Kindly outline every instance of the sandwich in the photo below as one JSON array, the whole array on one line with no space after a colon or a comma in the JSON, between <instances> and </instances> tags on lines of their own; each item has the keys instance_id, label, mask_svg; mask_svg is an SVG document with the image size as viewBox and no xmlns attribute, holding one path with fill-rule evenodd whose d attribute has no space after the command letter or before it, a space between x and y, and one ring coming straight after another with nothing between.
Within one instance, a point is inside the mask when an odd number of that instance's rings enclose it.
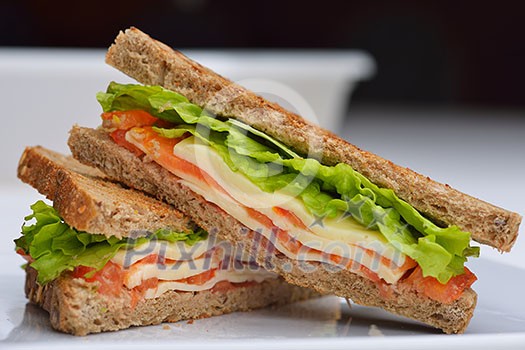
<instances>
[{"instance_id":1,"label":"sandwich","mask_svg":"<svg viewBox=\"0 0 525 350\"><path fill-rule=\"evenodd\" d=\"M106 54L106 62L135 79L137 84L112 83L96 96L102 108L101 125L97 130L74 125L68 141L73 156L81 162L100 169L111 178L175 206L208 232L215 232L219 238L240 246L264 268L278 274L290 283L346 298L358 304L383 308L390 312L420 321L448 333L463 333L474 313L477 297L471 286L477 278L465 265L468 258L479 256L479 248L472 241L492 246L501 251L509 251L517 237L521 216L485 202L361 149L206 68L135 28L120 33Z\"/></svg>"},{"instance_id":2,"label":"sandwich","mask_svg":"<svg viewBox=\"0 0 525 350\"><path fill-rule=\"evenodd\" d=\"M314 291L288 284L276 274L263 269L232 246L205 231L171 206L109 180L102 172L79 163L72 158L40 147L27 147L21 157L18 169L18 177L54 202L52 206L41 200L31 205L32 213L26 217L21 237L15 240L17 252L27 260L25 292L30 302L40 306L49 312L52 328L63 332L79 335L124 329L133 326L151 325L207 317L303 300L317 295Z\"/></svg>"}]
</instances>

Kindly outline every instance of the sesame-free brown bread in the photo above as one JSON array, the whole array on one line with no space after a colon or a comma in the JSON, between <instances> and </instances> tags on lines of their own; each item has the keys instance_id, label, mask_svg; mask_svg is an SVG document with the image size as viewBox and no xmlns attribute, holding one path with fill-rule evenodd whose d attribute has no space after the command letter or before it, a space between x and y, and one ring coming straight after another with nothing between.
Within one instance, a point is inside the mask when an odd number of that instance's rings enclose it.
<instances>
[{"instance_id":1,"label":"sesame-free brown bread","mask_svg":"<svg viewBox=\"0 0 525 350\"><path fill-rule=\"evenodd\" d=\"M26 267L25 293L30 302L40 306L49 312L52 327L60 331L80 336L95 333L124 329L134 326L142 326L215 316L238 311L247 311L271 305L281 305L307 299L316 295L313 291L288 284L279 278L267 280L261 283L248 284L225 291L217 291L183 292L169 291L156 298L140 300L135 307L130 307L132 300L131 293L125 289L116 297L107 297L97 292L98 282L89 283L80 278L73 278L69 275L64 275L43 286L37 283L37 271L30 267Z\"/></svg>"},{"instance_id":2,"label":"sesame-free brown bread","mask_svg":"<svg viewBox=\"0 0 525 350\"><path fill-rule=\"evenodd\" d=\"M458 225L461 229L471 232L473 239L481 243L490 245L502 251L509 251L516 239L521 218L518 214L506 210L460 192L445 184L440 183L407 168L399 166L374 154L364 151L340 138L242 87L206 68L160 42L154 40L136 28L132 28L120 33L107 53L106 62L144 84L159 85L182 94L192 102L203 107L220 116L238 119L264 132L289 146L301 154L314 156L320 158L324 164L331 165L342 162L348 164L378 185L394 190L398 196L409 203L426 216L441 225Z\"/></svg>"},{"instance_id":3,"label":"sesame-free brown bread","mask_svg":"<svg viewBox=\"0 0 525 350\"><path fill-rule=\"evenodd\" d=\"M305 264L276 252L269 241L257 233L248 229L217 206L209 202L180 183L180 179L146 157L141 159L122 147L118 147L103 130L97 130L75 126L71 131L68 143L75 158L86 164L97 167L110 177L132 187L146 192L173 205L188 215L201 227L216 234L220 238L228 241L246 254L254 256L259 264L267 269L279 273L286 281L300 286L312 288L323 294L333 294L350 299L359 304L380 307L393 313L415 319L440 329L447 333L459 333L464 332L473 314L476 303L476 293L471 289L467 289L461 298L450 304L443 304L418 293L414 290L405 288L394 290L390 297L385 297L373 282L347 270L332 271L326 266L319 263L311 263Z\"/></svg>"},{"instance_id":4,"label":"sesame-free brown bread","mask_svg":"<svg viewBox=\"0 0 525 350\"><path fill-rule=\"evenodd\" d=\"M156 200L138 191L124 188L119 184L111 182L103 173L96 169L82 164L70 156L65 156L56 152L38 146L26 148L21 157L18 167L18 177L23 181L29 184L52 201L54 206L68 224L78 230L120 238L141 235L163 228L168 228L182 232L195 228L187 217L169 205Z\"/></svg>"},{"instance_id":5,"label":"sesame-free brown bread","mask_svg":"<svg viewBox=\"0 0 525 350\"><path fill-rule=\"evenodd\" d=\"M58 330L77 335L123 329L133 326L147 325L213 316L238 311L246 311L274 304L284 304L319 296L315 291L288 284L281 278L267 280L261 283L248 283L241 287L225 290L193 292L181 292L169 291L156 298L140 300L135 308L131 307L131 292L123 287L118 297L107 297L97 292L98 282L88 282L81 278L74 278L66 272L57 279L43 286L37 283L37 271L27 266L25 291L28 299L49 312L52 326ZM80 163L73 158L39 147L27 147L19 161L18 176L53 201L54 206L67 223L88 232L124 237L143 234L146 227L150 230L167 227L181 231L195 228L194 224L172 206L149 197L138 191L124 188L116 183L110 182L108 177L98 170Z\"/></svg>"}]
</instances>

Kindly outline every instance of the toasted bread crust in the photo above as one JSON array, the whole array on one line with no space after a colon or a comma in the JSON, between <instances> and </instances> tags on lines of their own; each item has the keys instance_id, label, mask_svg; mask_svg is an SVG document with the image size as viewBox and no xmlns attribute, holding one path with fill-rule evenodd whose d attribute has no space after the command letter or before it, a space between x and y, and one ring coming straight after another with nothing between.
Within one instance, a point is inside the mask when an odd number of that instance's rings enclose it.
<instances>
[{"instance_id":1,"label":"toasted bread crust","mask_svg":"<svg viewBox=\"0 0 525 350\"><path fill-rule=\"evenodd\" d=\"M27 183L36 189L40 193L44 195L50 200L54 200L56 189L56 182L57 174L62 170L67 168L73 172L89 177L104 179L105 175L97 169L85 165L71 158L56 152L49 151L39 145L34 147L26 147L20 158L17 170L17 175L23 182Z\"/></svg>"},{"instance_id":2,"label":"toasted bread crust","mask_svg":"<svg viewBox=\"0 0 525 350\"><path fill-rule=\"evenodd\" d=\"M114 43L109 49L106 58L108 63L142 83L150 85L160 85L182 94L195 104L202 106L220 116L238 119L264 132L289 146L299 153L321 159L324 164L331 165L342 162L350 165L379 186L394 190L398 196L409 203L426 216L441 225L458 225L461 229L471 232L474 240L492 246L502 251L509 251L517 237L521 216L460 192L445 184L439 183L410 169L396 165L374 154L364 151L329 132L270 102L189 59L182 54L159 42L154 40L136 28L131 28L119 34Z\"/></svg>"},{"instance_id":3,"label":"toasted bread crust","mask_svg":"<svg viewBox=\"0 0 525 350\"><path fill-rule=\"evenodd\" d=\"M470 289L466 290L461 298L450 304L443 304L419 294L413 290L395 290L390 297L386 298L374 283L367 279L346 270L330 272L321 264L311 263L307 269L299 262L281 255L271 250L272 243L257 233L248 229L235 219L213 204L196 194L180 183L178 178L147 158L141 159L122 147L116 147L107 134L100 130L74 127L70 133L69 143L73 156L82 162L101 169L110 177L133 187L147 192L173 205L189 215L198 225L237 246L247 254L254 255L260 265L283 276L288 282L301 286L313 288L321 293L329 293L352 299L358 304L381 307L396 314L415 319L441 329L447 333L460 333L465 330L472 316L476 303L476 293Z\"/></svg>"},{"instance_id":4,"label":"toasted bread crust","mask_svg":"<svg viewBox=\"0 0 525 350\"><path fill-rule=\"evenodd\" d=\"M99 170L83 165L74 159L38 146L39 147L27 147L21 157L18 167L18 175L21 180L31 185L53 202L54 206L67 223L78 230L120 238L143 235L148 231L153 231L163 228L169 228L182 232L195 228L188 218L168 204L160 202L137 191L124 188L118 184L110 182L108 178Z\"/></svg>"},{"instance_id":5,"label":"toasted bread crust","mask_svg":"<svg viewBox=\"0 0 525 350\"><path fill-rule=\"evenodd\" d=\"M134 308L130 307L131 303L131 294L124 289L117 298L102 295L97 292L98 282L89 283L82 279L64 275L44 286L37 284L37 271L29 267L26 270L25 292L28 299L49 312L52 327L60 331L80 336L94 333L119 330L135 326L155 325L165 322L176 322L182 320L204 318L239 311L247 311L271 305L281 305L318 296L314 291L288 284L281 279L272 279L224 291L179 292L169 291L156 298L140 300Z\"/></svg>"}]
</instances>

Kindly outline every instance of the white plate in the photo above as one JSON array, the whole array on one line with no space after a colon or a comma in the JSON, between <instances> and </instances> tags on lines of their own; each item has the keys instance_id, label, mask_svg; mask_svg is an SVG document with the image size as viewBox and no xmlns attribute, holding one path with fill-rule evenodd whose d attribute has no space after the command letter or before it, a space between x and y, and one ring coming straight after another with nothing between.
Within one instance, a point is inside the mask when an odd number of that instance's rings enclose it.
<instances>
[{"instance_id":1,"label":"white plate","mask_svg":"<svg viewBox=\"0 0 525 350\"><path fill-rule=\"evenodd\" d=\"M463 349L525 349L525 304L522 297L523 291L520 287L520 280L525 279L525 270L495 263L488 260L480 259L470 264L480 279L474 285L479 295L478 308L465 335L445 335L436 330L416 322L389 314L381 310L353 305L350 309L343 298L326 297L277 308L269 308L252 312L238 313L194 321L190 323L183 321L174 324L133 328L121 331L77 337L56 332L51 329L47 313L26 302L23 292L23 271L11 270L1 275L0 296L0 347L7 349L41 347L57 349L62 348L106 347L119 348L199 348L216 349L220 348L239 349L295 348L300 349L347 349L351 347L365 349L380 349L389 348L412 349L421 348L430 349L456 347Z\"/></svg>"}]
</instances>

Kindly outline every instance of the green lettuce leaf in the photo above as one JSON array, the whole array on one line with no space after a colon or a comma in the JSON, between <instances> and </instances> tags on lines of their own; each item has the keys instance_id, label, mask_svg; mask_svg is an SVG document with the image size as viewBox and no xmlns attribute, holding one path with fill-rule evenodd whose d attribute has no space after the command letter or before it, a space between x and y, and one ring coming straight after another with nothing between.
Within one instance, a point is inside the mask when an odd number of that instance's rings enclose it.
<instances>
[{"instance_id":1,"label":"green lettuce leaf","mask_svg":"<svg viewBox=\"0 0 525 350\"><path fill-rule=\"evenodd\" d=\"M65 223L53 207L42 201L38 201L31 206L33 213L25 217L26 224L22 225L22 236L14 241L17 251L21 249L24 253L30 255L33 260L29 265L38 271L38 282L43 285L55 279L65 271L72 271L78 266L84 266L93 268L97 271L103 268L110 259L121 249L129 249L152 240L163 240L171 242L182 241L191 246L198 241L207 239L207 233L202 230L183 232L178 232L165 229L160 229L148 236L135 239L119 239L113 236L108 238L104 235L94 234L78 231ZM27 221L35 220L33 224L28 225Z\"/></svg>"},{"instance_id":2,"label":"green lettuce leaf","mask_svg":"<svg viewBox=\"0 0 525 350\"><path fill-rule=\"evenodd\" d=\"M181 95L157 86L125 85L111 82L106 93L96 95L105 112L130 109L144 109L159 118L177 124L172 128L154 128L161 136L171 138L181 137L187 131L216 150L232 170L243 174L264 191L269 192L280 190L301 198L308 210L316 217L352 217L370 230L377 230L395 247L418 262L425 276L433 276L444 284L453 276L464 273L464 263L468 256L479 256L479 247L470 247L470 233L460 230L457 226L439 227L426 218L408 203L400 199L392 190L379 187L344 163L333 166L325 166L315 159L303 158L275 139L237 120L232 119L220 120L198 106L192 104Z\"/></svg>"}]
</instances>

